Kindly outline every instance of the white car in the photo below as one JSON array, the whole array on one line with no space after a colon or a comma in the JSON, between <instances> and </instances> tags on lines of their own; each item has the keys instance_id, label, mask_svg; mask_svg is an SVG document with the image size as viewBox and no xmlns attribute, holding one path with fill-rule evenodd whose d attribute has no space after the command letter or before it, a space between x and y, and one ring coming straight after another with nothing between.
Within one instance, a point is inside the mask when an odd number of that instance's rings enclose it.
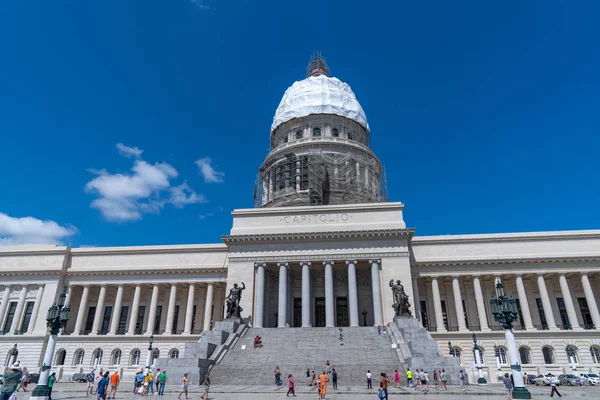
<instances>
[{"instance_id":1,"label":"white car","mask_svg":"<svg viewBox=\"0 0 600 400\"><path fill-rule=\"evenodd\" d=\"M596 374L591 373L589 374L583 374L583 376L586 380L586 382L587 384L595 386L600 384L600 376Z\"/></svg>"},{"instance_id":2,"label":"white car","mask_svg":"<svg viewBox=\"0 0 600 400\"><path fill-rule=\"evenodd\" d=\"M540 385L549 386L553 383L555 383L558 387L560 384L560 382L557 376L549 376L539 375L535 380L535 384L539 386Z\"/></svg>"}]
</instances>

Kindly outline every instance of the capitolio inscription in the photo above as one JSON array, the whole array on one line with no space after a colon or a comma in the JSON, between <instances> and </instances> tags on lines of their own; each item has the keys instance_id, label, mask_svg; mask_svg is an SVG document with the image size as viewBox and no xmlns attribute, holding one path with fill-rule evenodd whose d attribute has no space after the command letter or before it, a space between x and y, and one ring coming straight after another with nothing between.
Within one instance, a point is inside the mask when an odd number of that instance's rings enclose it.
<instances>
[{"instance_id":1,"label":"capitolio inscription","mask_svg":"<svg viewBox=\"0 0 600 400\"><path fill-rule=\"evenodd\" d=\"M280 222L281 221L287 224L310 224L327 223L346 222L353 217L346 213L324 213L322 214L294 215L286 216L280 218Z\"/></svg>"}]
</instances>

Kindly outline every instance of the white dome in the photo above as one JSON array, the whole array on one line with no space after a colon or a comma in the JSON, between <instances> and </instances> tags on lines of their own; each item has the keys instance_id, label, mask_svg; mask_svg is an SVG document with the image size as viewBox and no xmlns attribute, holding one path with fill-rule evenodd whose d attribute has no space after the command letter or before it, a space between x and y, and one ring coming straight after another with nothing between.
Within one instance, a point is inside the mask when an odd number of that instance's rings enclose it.
<instances>
[{"instance_id":1,"label":"white dome","mask_svg":"<svg viewBox=\"0 0 600 400\"><path fill-rule=\"evenodd\" d=\"M349 85L336 78L321 75L317 76L311 76L301 81L297 81L286 90L275 114L271 129L271 133L280 125L295 118L316 114L334 114L351 119L363 126L366 130L370 132L366 116L354 93Z\"/></svg>"}]
</instances>

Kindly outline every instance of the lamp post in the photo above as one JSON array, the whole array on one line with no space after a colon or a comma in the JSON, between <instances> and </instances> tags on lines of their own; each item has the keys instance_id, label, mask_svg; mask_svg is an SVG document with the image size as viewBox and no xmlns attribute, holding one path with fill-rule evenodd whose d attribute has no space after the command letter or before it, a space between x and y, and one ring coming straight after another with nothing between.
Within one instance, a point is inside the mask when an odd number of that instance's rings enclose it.
<instances>
[{"instance_id":1,"label":"lamp post","mask_svg":"<svg viewBox=\"0 0 600 400\"><path fill-rule=\"evenodd\" d=\"M152 358L153 346L153 334L152 334L149 339L149 344L146 363L145 373L148 373L150 370L153 362Z\"/></svg>"},{"instance_id":2,"label":"lamp post","mask_svg":"<svg viewBox=\"0 0 600 400\"><path fill-rule=\"evenodd\" d=\"M365 309L362 313L363 317L363 326L367 326L367 322L366 315L367 317L367 312Z\"/></svg>"},{"instance_id":3,"label":"lamp post","mask_svg":"<svg viewBox=\"0 0 600 400\"><path fill-rule=\"evenodd\" d=\"M477 383L481 385L486 385L488 381L484 378L483 371L481 352L477 344L477 340L474 332L472 336L473 344L473 349L475 357L476 367L478 371L478 379Z\"/></svg>"},{"instance_id":4,"label":"lamp post","mask_svg":"<svg viewBox=\"0 0 600 400\"><path fill-rule=\"evenodd\" d=\"M499 349L495 343L494 346L494 350L497 366L498 381L502 381L503 380L502 373Z\"/></svg>"},{"instance_id":5,"label":"lamp post","mask_svg":"<svg viewBox=\"0 0 600 400\"><path fill-rule=\"evenodd\" d=\"M500 323L504 330L506 343L511 363L511 371L514 382L513 399L531 399L531 394L525 386L521 370L521 366L519 362L518 352L512 327L512 323L518 319L518 311L515 299L510 296L506 296L501 282L498 278L496 285L496 298L490 299L490 308L495 320Z\"/></svg>"},{"instance_id":6,"label":"lamp post","mask_svg":"<svg viewBox=\"0 0 600 400\"><path fill-rule=\"evenodd\" d=\"M69 305L65 305L66 293L62 292L58 299L58 303L53 304L49 309L47 315L47 325L50 329L50 335L44 357L44 361L42 366L38 384L32 393L31 400L49 400L49 390L47 385L56 343L57 337L61 329L67 325L71 310Z\"/></svg>"},{"instance_id":7,"label":"lamp post","mask_svg":"<svg viewBox=\"0 0 600 400\"><path fill-rule=\"evenodd\" d=\"M452 355L452 357L455 357L455 352L452 351L452 345L451 341L448 341L448 347L450 355Z\"/></svg>"},{"instance_id":8,"label":"lamp post","mask_svg":"<svg viewBox=\"0 0 600 400\"><path fill-rule=\"evenodd\" d=\"M18 345L16 344L14 344L13 348L9 351L9 355L6 362L5 368L9 368L12 364L16 363L18 359Z\"/></svg>"}]
</instances>

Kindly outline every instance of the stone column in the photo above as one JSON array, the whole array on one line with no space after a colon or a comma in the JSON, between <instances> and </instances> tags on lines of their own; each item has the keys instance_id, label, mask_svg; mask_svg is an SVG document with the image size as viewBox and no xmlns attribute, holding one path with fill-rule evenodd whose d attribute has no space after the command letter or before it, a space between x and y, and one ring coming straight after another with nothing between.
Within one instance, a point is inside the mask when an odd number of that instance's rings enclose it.
<instances>
[{"instance_id":1,"label":"stone column","mask_svg":"<svg viewBox=\"0 0 600 400\"><path fill-rule=\"evenodd\" d=\"M349 314L350 326L359 326L358 303L357 283L356 278L356 265L357 261L346 261L348 268L348 283L349 305Z\"/></svg>"},{"instance_id":2,"label":"stone column","mask_svg":"<svg viewBox=\"0 0 600 400\"><path fill-rule=\"evenodd\" d=\"M32 335L34 330L43 296L45 285L40 285L37 292L36 298L32 312L32 314L30 320L30 325L28 330Z\"/></svg>"},{"instance_id":3,"label":"stone column","mask_svg":"<svg viewBox=\"0 0 600 400\"><path fill-rule=\"evenodd\" d=\"M256 301L255 305L256 309L256 314L254 324L255 328L262 328L264 323L264 309L265 287L265 273L266 263L257 263L255 265L257 269L256 292Z\"/></svg>"},{"instance_id":4,"label":"stone column","mask_svg":"<svg viewBox=\"0 0 600 400\"><path fill-rule=\"evenodd\" d=\"M432 277L432 288L434 307L436 323L436 332L446 332L447 330L445 327L443 317L440 294L439 290L438 277Z\"/></svg>"},{"instance_id":5,"label":"stone column","mask_svg":"<svg viewBox=\"0 0 600 400\"><path fill-rule=\"evenodd\" d=\"M134 335L135 333L138 316L139 306L141 294L141 287L140 283L135 285L134 297L132 302L130 318L129 319L129 324L126 335Z\"/></svg>"},{"instance_id":6,"label":"stone column","mask_svg":"<svg viewBox=\"0 0 600 400\"><path fill-rule=\"evenodd\" d=\"M548 330L556 330L558 329L556 325L552 309L550 300L545 283L544 276L543 274L537 274L537 281L540 294L543 306L545 318L548 326Z\"/></svg>"},{"instance_id":7,"label":"stone column","mask_svg":"<svg viewBox=\"0 0 600 400\"><path fill-rule=\"evenodd\" d=\"M118 329L121 310L122 306L123 290L123 285L118 285L117 292L113 309L113 313L111 321L110 329L108 335L115 335Z\"/></svg>"},{"instance_id":8,"label":"stone column","mask_svg":"<svg viewBox=\"0 0 600 400\"><path fill-rule=\"evenodd\" d=\"M579 324L576 313L571 294L566 277L564 273L559 273L559 282L564 301L568 316L571 329L576 330L581 330L583 329Z\"/></svg>"},{"instance_id":9,"label":"stone column","mask_svg":"<svg viewBox=\"0 0 600 400\"><path fill-rule=\"evenodd\" d=\"M188 292L188 297L186 307L186 313L184 325L184 330L183 334L191 334L192 327L193 313L193 308L195 293L195 284L190 282Z\"/></svg>"},{"instance_id":10,"label":"stone column","mask_svg":"<svg viewBox=\"0 0 600 400\"><path fill-rule=\"evenodd\" d=\"M464 314L464 309L462 303L462 295L460 289L459 276L454 275L452 278L452 283L456 315L457 319L458 327L459 331L463 332L467 331Z\"/></svg>"},{"instance_id":11,"label":"stone column","mask_svg":"<svg viewBox=\"0 0 600 400\"><path fill-rule=\"evenodd\" d=\"M19 329L21 320L25 306L26 297L27 293L27 286L24 285L21 290L20 296L17 305L13 320L11 326L11 333L15 334Z\"/></svg>"},{"instance_id":12,"label":"stone column","mask_svg":"<svg viewBox=\"0 0 600 400\"><path fill-rule=\"evenodd\" d=\"M1 330L4 322L4 319L8 305L8 301L11 287L9 286L5 286L4 289L1 302L0 305L0 328Z\"/></svg>"},{"instance_id":13,"label":"stone column","mask_svg":"<svg viewBox=\"0 0 600 400\"><path fill-rule=\"evenodd\" d=\"M420 297L418 287L418 279L417 277L413 277L412 282L414 297L414 312L415 316L414 316L417 320L421 321L421 316Z\"/></svg>"},{"instance_id":14,"label":"stone column","mask_svg":"<svg viewBox=\"0 0 600 400\"><path fill-rule=\"evenodd\" d=\"M76 320L75 326L73 334L76 335L80 335L83 328L84 319L87 314L87 302L89 294L89 286L84 284L77 315Z\"/></svg>"},{"instance_id":15,"label":"stone column","mask_svg":"<svg viewBox=\"0 0 600 400\"><path fill-rule=\"evenodd\" d=\"M279 328L285 328L287 319L287 271L288 263L277 263L279 270L279 277L278 300L278 313L277 324Z\"/></svg>"},{"instance_id":16,"label":"stone column","mask_svg":"<svg viewBox=\"0 0 600 400\"><path fill-rule=\"evenodd\" d=\"M322 263L325 267L325 295L326 317L326 327L335 327L335 312L334 306L335 302L334 298L333 277L333 269L334 261L326 261Z\"/></svg>"},{"instance_id":17,"label":"stone column","mask_svg":"<svg viewBox=\"0 0 600 400\"><path fill-rule=\"evenodd\" d=\"M147 335L152 335L154 332L154 328L156 321L156 315L158 302L159 290L159 284L154 284L153 287L150 305L149 315L148 320L147 329L145 333Z\"/></svg>"},{"instance_id":18,"label":"stone column","mask_svg":"<svg viewBox=\"0 0 600 400\"><path fill-rule=\"evenodd\" d=\"M173 328L173 322L175 310L177 290L177 283L172 283L171 286L169 301L167 314L166 325L164 335L171 335Z\"/></svg>"},{"instance_id":19,"label":"stone column","mask_svg":"<svg viewBox=\"0 0 600 400\"><path fill-rule=\"evenodd\" d=\"M371 265L372 289L373 302L374 322L374 326L383 325L382 307L381 290L380 276L379 271L379 266L380 260L368 260Z\"/></svg>"},{"instance_id":20,"label":"stone column","mask_svg":"<svg viewBox=\"0 0 600 400\"><path fill-rule=\"evenodd\" d=\"M310 280L310 270L311 262L305 261L301 262L302 268L302 327L310 327L311 325L310 321L311 311Z\"/></svg>"},{"instance_id":21,"label":"stone column","mask_svg":"<svg viewBox=\"0 0 600 400\"><path fill-rule=\"evenodd\" d=\"M582 285L587 303L595 329L600 329L600 315L596 301L587 273L581 273L581 277ZM0 314L0 321L2 320L1 313Z\"/></svg>"},{"instance_id":22,"label":"stone column","mask_svg":"<svg viewBox=\"0 0 600 400\"><path fill-rule=\"evenodd\" d=\"M92 330L91 335L97 335L100 328L101 321L102 321L104 305L106 292L106 285L101 285L95 315L94 317Z\"/></svg>"},{"instance_id":23,"label":"stone column","mask_svg":"<svg viewBox=\"0 0 600 400\"><path fill-rule=\"evenodd\" d=\"M203 330L210 331L211 329L211 314L212 310L213 298L214 287L212 283L209 283L207 287L206 299L205 304L205 311L203 325Z\"/></svg>"},{"instance_id":24,"label":"stone column","mask_svg":"<svg viewBox=\"0 0 600 400\"><path fill-rule=\"evenodd\" d=\"M473 283L476 300L477 311L479 319L480 325L480 331L491 331L488 324L486 311L485 304L485 300L483 296L480 280L480 276L473 276Z\"/></svg>"},{"instance_id":25,"label":"stone column","mask_svg":"<svg viewBox=\"0 0 600 400\"><path fill-rule=\"evenodd\" d=\"M534 330L535 328L533 325L531 314L528 302L527 295L523 281L522 275L518 274L516 276L516 283L518 296L524 321L522 322L526 325L523 327L527 330Z\"/></svg>"},{"instance_id":26,"label":"stone column","mask_svg":"<svg viewBox=\"0 0 600 400\"><path fill-rule=\"evenodd\" d=\"M66 294L65 305L71 305L71 298L73 290L73 289L72 285L69 284L66 289Z\"/></svg>"}]
</instances>

